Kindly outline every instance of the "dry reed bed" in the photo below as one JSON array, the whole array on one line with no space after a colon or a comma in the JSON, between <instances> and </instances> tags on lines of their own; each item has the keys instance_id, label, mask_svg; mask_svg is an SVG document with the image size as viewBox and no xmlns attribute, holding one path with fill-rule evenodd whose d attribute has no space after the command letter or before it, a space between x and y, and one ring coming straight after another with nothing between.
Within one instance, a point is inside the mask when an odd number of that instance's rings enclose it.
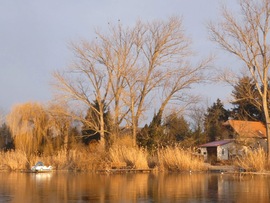
<instances>
[{"instance_id":1,"label":"dry reed bed","mask_svg":"<svg viewBox=\"0 0 270 203\"><path fill-rule=\"evenodd\" d=\"M25 153L21 151L17 150L19 151L14 151L0 152L0 169L3 170L20 170L25 169L26 165L27 165L27 161L28 161Z\"/></svg>"},{"instance_id":2,"label":"dry reed bed","mask_svg":"<svg viewBox=\"0 0 270 203\"><path fill-rule=\"evenodd\" d=\"M52 165L57 170L77 170L92 171L100 169L106 169L111 166L111 163L124 163L128 168L141 169L145 169L149 168L149 162L153 165L157 166L158 170L180 171L191 170L204 170L204 163L199 159L192 156L190 151L186 151L182 149L175 147L174 148L170 147L164 148L158 151L158 153L154 158L149 156L147 150L137 147L118 145L113 145L108 152L101 150L99 146L95 146L95 148L90 149L86 147L81 147L71 150L67 153L65 150L61 150L52 156L33 156L27 157L27 155L21 151L16 151L0 152L0 169L5 170L23 170L28 169L38 161L42 161L47 165Z\"/></svg>"},{"instance_id":3,"label":"dry reed bed","mask_svg":"<svg viewBox=\"0 0 270 203\"><path fill-rule=\"evenodd\" d=\"M88 147L80 147L70 150L67 154L66 150L60 150L52 156L28 156L23 151L17 150L16 151L0 152L0 170L24 170L28 169L38 161L42 161L47 165L52 165L55 170L74 170L93 171L103 169L108 169L112 163L125 163L126 167L137 169L145 169L155 166L160 171L200 171L207 170L205 163L199 158L193 155L191 151L176 147L166 147L159 150L155 156L151 155L144 149L136 147L121 145L117 144L110 147L110 148L107 152L101 149L99 145ZM255 151L249 151L246 155L235 160L234 165L235 165L244 169L248 172L264 172L270 169L267 164L267 156L263 149L259 149Z\"/></svg>"},{"instance_id":4,"label":"dry reed bed","mask_svg":"<svg viewBox=\"0 0 270 203\"><path fill-rule=\"evenodd\" d=\"M158 152L159 167L165 170L174 171L200 171L207 170L207 169L203 161L203 160L196 156L194 156L190 150L186 150L178 147L168 147L160 150Z\"/></svg>"},{"instance_id":5,"label":"dry reed bed","mask_svg":"<svg viewBox=\"0 0 270 203\"><path fill-rule=\"evenodd\" d=\"M136 147L130 147L115 145L117 146L112 146L112 148L110 148L109 153L110 160L114 163L125 163L127 167L137 169L146 169L148 168L148 164L147 159L148 155L147 150Z\"/></svg>"},{"instance_id":6,"label":"dry reed bed","mask_svg":"<svg viewBox=\"0 0 270 203\"><path fill-rule=\"evenodd\" d=\"M269 170L269 164L267 164L267 155L265 151L261 148L256 149L258 150L248 150L245 156L239 157L234 161L234 165L236 165L236 166L246 170L248 172L264 172L268 170Z\"/></svg>"}]
</instances>

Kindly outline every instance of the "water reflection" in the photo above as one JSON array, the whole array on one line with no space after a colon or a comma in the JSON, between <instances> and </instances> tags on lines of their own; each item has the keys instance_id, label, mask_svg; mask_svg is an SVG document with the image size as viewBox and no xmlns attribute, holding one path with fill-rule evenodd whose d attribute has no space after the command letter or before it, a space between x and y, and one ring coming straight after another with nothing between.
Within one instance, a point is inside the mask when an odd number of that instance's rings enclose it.
<instances>
[{"instance_id":1,"label":"water reflection","mask_svg":"<svg viewBox=\"0 0 270 203\"><path fill-rule=\"evenodd\" d=\"M28 202L43 203L56 202L109 202L269 202L270 198L270 176L244 176L223 174L109 174L72 173L58 172L40 174L28 173L0 173L0 174L0 202Z\"/></svg>"}]
</instances>

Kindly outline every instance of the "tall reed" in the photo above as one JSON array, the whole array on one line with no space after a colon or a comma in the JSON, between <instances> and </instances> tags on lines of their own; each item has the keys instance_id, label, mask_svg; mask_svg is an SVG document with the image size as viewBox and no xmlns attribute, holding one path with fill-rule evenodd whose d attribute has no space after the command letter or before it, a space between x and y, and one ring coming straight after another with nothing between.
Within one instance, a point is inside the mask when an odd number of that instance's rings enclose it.
<instances>
[{"instance_id":1,"label":"tall reed","mask_svg":"<svg viewBox=\"0 0 270 203\"><path fill-rule=\"evenodd\" d=\"M111 162L116 163L124 163L129 167L137 169L147 169L148 167L147 156L148 158L148 152L144 149L136 147L130 147L118 145L113 145L109 150L109 155Z\"/></svg>"},{"instance_id":2,"label":"tall reed","mask_svg":"<svg viewBox=\"0 0 270 203\"><path fill-rule=\"evenodd\" d=\"M25 152L17 150L18 151L0 152L0 170L6 169L7 170L14 170L29 169L38 161L42 161L46 165L52 165L55 170L73 170L94 171L100 169L106 169L112 167L112 163L124 163L125 167L136 169L148 169L150 164L151 167L157 166L157 170L180 171L197 171L206 169L202 160L192 154L190 150L186 150L176 147L167 147L159 150L157 154L153 154L150 156L147 150L129 145L121 145L124 143L114 143L107 152L99 144L87 146L81 145L67 151L63 149L56 152L51 156L37 155L27 156Z\"/></svg>"},{"instance_id":3,"label":"tall reed","mask_svg":"<svg viewBox=\"0 0 270 203\"><path fill-rule=\"evenodd\" d=\"M82 145L75 148L67 152L66 150L62 150L58 151L56 155L50 157L51 161L51 164L58 170L74 170L91 171L105 168L107 164L106 152L104 150L99 144L92 144L88 147Z\"/></svg>"},{"instance_id":4,"label":"tall reed","mask_svg":"<svg viewBox=\"0 0 270 203\"><path fill-rule=\"evenodd\" d=\"M263 148L259 148L255 150L248 150L246 154L241 157L237 157L235 161L234 162L235 165L250 172L261 172L265 171L270 168L269 167L267 163L267 155Z\"/></svg>"},{"instance_id":5,"label":"tall reed","mask_svg":"<svg viewBox=\"0 0 270 203\"><path fill-rule=\"evenodd\" d=\"M205 164L204 164L203 160L196 156L191 153L191 150L187 150L177 147L167 147L160 149L158 152L158 156L159 166L160 170L177 171L197 171L206 170Z\"/></svg>"},{"instance_id":6,"label":"tall reed","mask_svg":"<svg viewBox=\"0 0 270 203\"><path fill-rule=\"evenodd\" d=\"M14 150L10 151L6 151L8 152L1 151L0 154L0 169L3 170L22 170L26 168L28 164L28 160L25 152L19 150L15 151Z\"/></svg>"}]
</instances>

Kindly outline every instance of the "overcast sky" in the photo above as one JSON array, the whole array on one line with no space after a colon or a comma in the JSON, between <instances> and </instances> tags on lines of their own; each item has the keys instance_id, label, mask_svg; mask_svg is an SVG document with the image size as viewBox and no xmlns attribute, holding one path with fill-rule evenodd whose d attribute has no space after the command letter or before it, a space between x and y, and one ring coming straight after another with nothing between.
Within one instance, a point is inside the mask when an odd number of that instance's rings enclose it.
<instances>
[{"instance_id":1,"label":"overcast sky","mask_svg":"<svg viewBox=\"0 0 270 203\"><path fill-rule=\"evenodd\" d=\"M51 75L53 71L65 68L72 61L72 54L68 47L69 43L81 39L92 39L95 27L106 29L108 22L117 23L119 19L123 24L131 26L139 19L143 21L150 21L156 19L166 19L172 15L182 16L186 32L192 39L194 49L200 54L206 55L207 53L216 52L215 46L208 41L205 23L218 17L219 13L218 7L221 0L129 0L100 0L98 1L83 0L0 0L0 46L0 109L8 112L14 104L31 101L46 102L52 98L52 93L50 82L52 79ZM212 101L216 101L216 98L226 99L230 92L222 86L212 85L204 87L206 97Z\"/></svg>"}]
</instances>

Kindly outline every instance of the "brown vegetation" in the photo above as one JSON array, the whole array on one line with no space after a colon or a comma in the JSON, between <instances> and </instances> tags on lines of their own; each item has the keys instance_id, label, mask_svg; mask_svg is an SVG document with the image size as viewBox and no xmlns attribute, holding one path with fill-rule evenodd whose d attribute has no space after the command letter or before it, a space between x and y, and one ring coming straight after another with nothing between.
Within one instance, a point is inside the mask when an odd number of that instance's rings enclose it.
<instances>
[{"instance_id":1,"label":"brown vegetation","mask_svg":"<svg viewBox=\"0 0 270 203\"><path fill-rule=\"evenodd\" d=\"M72 170L93 171L101 169L109 169L114 165L119 165L134 169L148 169L150 165L151 167L156 166L159 171L184 171L191 170L193 171L204 170L204 165L202 160L192 156L191 151L187 151L176 147L169 147L159 150L158 154L150 156L146 149L121 144L122 142L119 143L114 143L107 152L102 149L104 148L97 143L92 144L89 146L78 146L73 149L66 152L66 150L60 150L53 155L49 156L37 155L27 156L25 152L18 150L16 151L0 152L0 169L5 170L24 170L28 169L38 161L42 161L47 165L52 165L55 170Z\"/></svg>"},{"instance_id":2,"label":"brown vegetation","mask_svg":"<svg viewBox=\"0 0 270 203\"><path fill-rule=\"evenodd\" d=\"M248 150L246 154L242 157L236 159L234 163L237 166L249 172L262 172L267 171L268 168L269 170L269 166L267 163L267 155L264 149L260 148L254 151L252 150Z\"/></svg>"},{"instance_id":3,"label":"brown vegetation","mask_svg":"<svg viewBox=\"0 0 270 203\"><path fill-rule=\"evenodd\" d=\"M206 167L202 159L192 154L191 150L188 150L177 147L168 147L158 151L158 153L159 167L165 169L165 170L176 171L197 171L206 170Z\"/></svg>"}]
</instances>

